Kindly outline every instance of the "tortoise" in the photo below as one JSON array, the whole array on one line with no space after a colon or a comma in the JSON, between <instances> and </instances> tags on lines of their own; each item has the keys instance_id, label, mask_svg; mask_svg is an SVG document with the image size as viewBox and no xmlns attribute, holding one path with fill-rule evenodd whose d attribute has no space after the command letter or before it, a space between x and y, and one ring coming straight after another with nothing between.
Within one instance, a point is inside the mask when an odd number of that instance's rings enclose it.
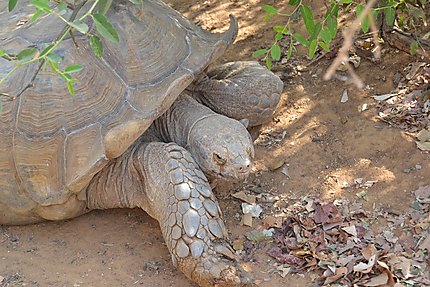
<instances>
[{"instance_id":1,"label":"tortoise","mask_svg":"<svg viewBox=\"0 0 430 287\"><path fill-rule=\"evenodd\" d=\"M195 159L199 153L193 150L194 144L170 142L178 139L162 132L158 126L168 126L179 120L169 120L169 108L175 109L177 100L186 100L185 106L191 104L191 94L197 103L204 103L203 96L210 97L204 87L209 80L226 82L225 95L238 85L227 78L233 74L227 72L222 80L204 70L221 55L235 39L238 27L235 18L230 16L230 27L225 33L213 34L195 25L161 1L145 0L142 7L125 0L114 1L107 15L115 24L122 41L122 46L106 43L104 56L100 58L94 55L85 37L66 38L56 51L63 59L63 64L84 63L84 69L76 75L75 94L70 97L62 79L49 70L41 70L38 63L23 66L12 74L0 88L0 93L14 97L14 101L2 101L3 109L0 115L0 224L14 225L35 223L45 220L62 220L72 218L96 209L140 207L158 221L175 266L187 276L201 286L226 285L247 285L250 279L236 263L222 218L222 214L206 176L199 167L206 168L208 164ZM36 26L28 21L17 26L17 21L29 13L28 7L18 6L15 15L5 14L5 2L0 4L1 12L0 44L3 50L14 51L34 46L42 50L63 28L61 20L51 17L41 18ZM13 62L0 58L0 77L13 70ZM273 74L275 102L283 86ZM228 173L206 171L209 176L224 177L233 174L236 167ZM252 92L249 110L259 106ZM233 63L233 68L224 67L236 71L238 66ZM259 82L248 77L246 82ZM178 127L187 125L185 120ZM217 114L207 109L206 113Z\"/></svg>"}]
</instances>

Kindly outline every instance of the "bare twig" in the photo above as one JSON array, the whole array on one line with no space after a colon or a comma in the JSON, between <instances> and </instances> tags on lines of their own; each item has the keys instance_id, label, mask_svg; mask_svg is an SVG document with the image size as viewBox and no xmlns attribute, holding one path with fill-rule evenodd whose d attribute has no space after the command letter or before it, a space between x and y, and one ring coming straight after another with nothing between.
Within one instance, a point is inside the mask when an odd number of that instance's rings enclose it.
<instances>
[{"instance_id":1,"label":"bare twig","mask_svg":"<svg viewBox=\"0 0 430 287\"><path fill-rule=\"evenodd\" d=\"M365 85L355 73L351 66L348 63L349 58L348 53L350 49L353 45L353 37L356 32L360 27L360 24L364 19L367 15L372 22L372 16L370 12L371 7L373 7L377 0L370 0L365 7L363 11L360 16L355 19L348 29L344 30L343 33L344 41L342 46L339 50L338 55L334 60L326 72L323 78L324 80L328 80L332 78L336 71L337 67L344 63L348 69L349 73L350 73L353 80L357 87L361 88ZM372 29L376 28L374 22Z\"/></svg>"}]
</instances>

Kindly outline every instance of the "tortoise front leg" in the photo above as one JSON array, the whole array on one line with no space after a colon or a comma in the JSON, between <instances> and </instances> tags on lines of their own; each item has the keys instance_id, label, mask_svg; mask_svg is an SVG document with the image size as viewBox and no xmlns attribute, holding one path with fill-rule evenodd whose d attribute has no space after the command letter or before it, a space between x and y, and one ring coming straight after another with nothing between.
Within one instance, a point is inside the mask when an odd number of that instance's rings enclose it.
<instances>
[{"instance_id":1,"label":"tortoise front leg","mask_svg":"<svg viewBox=\"0 0 430 287\"><path fill-rule=\"evenodd\" d=\"M94 208L94 202L112 202L119 197L123 198L114 207L124 207L125 202L131 207L139 206L159 222L167 246L171 254L174 265L188 277L202 286L215 286L219 284L223 286L242 286L248 284L249 280L247 274L240 269L235 260L233 251L228 242L228 236L222 218L222 214L205 176L198 168L188 151L173 143L154 143L138 144L131 150L116 161L122 162L121 166L116 166L117 171L129 171L118 177L120 184L111 183L104 188L104 195L92 195L90 201L90 208ZM109 191L111 186L124 186L123 191ZM104 171L111 176L114 172L114 168L108 168Z\"/></svg>"},{"instance_id":2,"label":"tortoise front leg","mask_svg":"<svg viewBox=\"0 0 430 287\"><path fill-rule=\"evenodd\" d=\"M228 243L228 235L222 219L222 214L205 176L198 168L188 151L172 143L168 144L151 143L144 150L140 150L135 161L141 164L145 175L146 191L149 202L149 214L159 221L165 241L171 254L174 265L188 277L202 286L213 286L218 283L224 286L239 286L247 283L247 278L244 278L235 261L233 251Z\"/></svg>"}]
</instances>

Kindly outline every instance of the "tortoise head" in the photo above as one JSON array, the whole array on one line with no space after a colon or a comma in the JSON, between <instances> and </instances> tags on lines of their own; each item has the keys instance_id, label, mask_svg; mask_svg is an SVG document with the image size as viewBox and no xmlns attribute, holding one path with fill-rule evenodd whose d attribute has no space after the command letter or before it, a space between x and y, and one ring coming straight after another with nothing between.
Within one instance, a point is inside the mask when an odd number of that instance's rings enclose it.
<instances>
[{"instance_id":1,"label":"tortoise head","mask_svg":"<svg viewBox=\"0 0 430 287\"><path fill-rule=\"evenodd\" d=\"M220 178L230 180L244 180L250 173L254 156L254 149L252 139L244 125L239 121L217 114L216 115L202 119L196 125L191 132L188 143L188 147L197 163L209 179L215 179Z\"/></svg>"}]
</instances>

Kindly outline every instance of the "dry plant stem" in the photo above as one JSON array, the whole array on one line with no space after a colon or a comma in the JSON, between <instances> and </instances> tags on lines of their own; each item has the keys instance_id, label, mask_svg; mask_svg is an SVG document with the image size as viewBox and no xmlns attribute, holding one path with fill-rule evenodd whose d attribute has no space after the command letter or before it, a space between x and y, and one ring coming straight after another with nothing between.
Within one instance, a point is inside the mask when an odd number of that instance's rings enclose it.
<instances>
[{"instance_id":1,"label":"dry plant stem","mask_svg":"<svg viewBox=\"0 0 430 287\"><path fill-rule=\"evenodd\" d=\"M381 57L381 48L379 43L378 34L379 31L372 16L369 16L370 27L371 31L371 35L372 35L375 46L374 50L373 48L375 58L378 59Z\"/></svg>"},{"instance_id":2,"label":"dry plant stem","mask_svg":"<svg viewBox=\"0 0 430 287\"><path fill-rule=\"evenodd\" d=\"M356 18L348 29L343 32L344 42L342 46L339 50L338 55L328 69L323 78L324 80L328 80L332 78L338 66L342 65L342 62L347 63L349 59L348 53L350 49L353 45L353 37L356 31L360 28L360 24L367 15L371 20L372 16L370 10L375 4L376 0L372 0L368 2L360 16ZM347 66L349 71L357 87L362 88L363 84L361 80L357 81L358 77L355 73L352 68Z\"/></svg>"}]
</instances>

